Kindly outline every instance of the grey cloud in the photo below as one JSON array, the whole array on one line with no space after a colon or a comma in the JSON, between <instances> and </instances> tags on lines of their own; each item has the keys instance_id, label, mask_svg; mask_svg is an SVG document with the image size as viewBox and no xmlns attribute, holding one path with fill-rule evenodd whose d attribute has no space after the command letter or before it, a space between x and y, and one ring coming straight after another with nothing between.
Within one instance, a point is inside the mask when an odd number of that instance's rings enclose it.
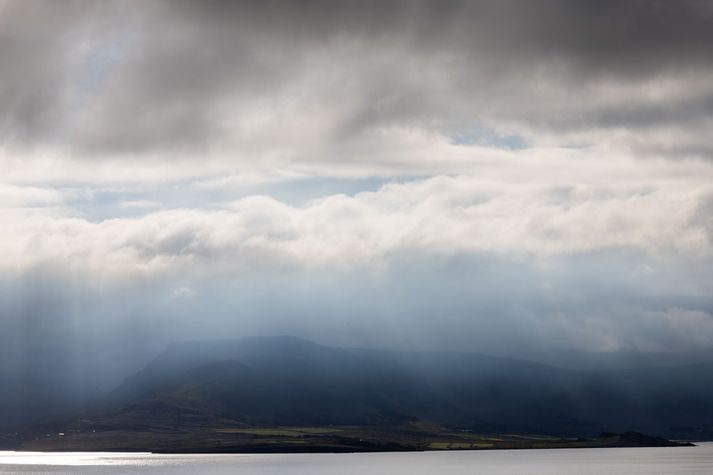
<instances>
[{"instance_id":1,"label":"grey cloud","mask_svg":"<svg viewBox=\"0 0 713 475\"><path fill-rule=\"evenodd\" d=\"M61 39L75 22L70 15L63 14L62 9L49 5L45 6L12 3L3 5L0 17L0 61L3 73L0 82L0 104L2 104L2 114L0 118L0 134L5 141L27 141L46 138L60 117L61 90L57 87L67 79L62 76Z\"/></svg>"},{"instance_id":2,"label":"grey cloud","mask_svg":"<svg viewBox=\"0 0 713 475\"><path fill-rule=\"evenodd\" d=\"M559 122L595 127L617 124L625 128L700 120L710 111L698 98L665 101L659 107L625 100L619 109L598 103L597 87L635 86L658 76L692 72L711 73L713 13L710 2L604 1L471 2L449 1L348 2L344 1L262 2L157 2L69 3L56 7L46 3L24 2L6 7L14 19L1 27L5 37L2 67L15 72L2 78L0 98L9 105L2 126L4 138L33 144L55 140L93 159L116 154L195 152L227 147L233 152L255 152L224 119L226 103L235 105L231 112L240 117L242 108L287 93L302 95L298 111L308 123L319 110L333 110L334 130L319 137L326 147L333 140L332 156L344 141L358 137L366 129L389 124L455 129L469 123L499 123L557 130ZM118 42L121 54L78 111L68 111L61 98L86 74L87 65L68 68L67 49L73 46L71 33L80 29L96 51ZM551 100L554 93L567 97L571 103ZM295 150L297 160L305 159L309 151ZM62 124L75 120L69 116L82 116L74 126ZM103 27L110 15L113 27Z\"/></svg>"}]
</instances>

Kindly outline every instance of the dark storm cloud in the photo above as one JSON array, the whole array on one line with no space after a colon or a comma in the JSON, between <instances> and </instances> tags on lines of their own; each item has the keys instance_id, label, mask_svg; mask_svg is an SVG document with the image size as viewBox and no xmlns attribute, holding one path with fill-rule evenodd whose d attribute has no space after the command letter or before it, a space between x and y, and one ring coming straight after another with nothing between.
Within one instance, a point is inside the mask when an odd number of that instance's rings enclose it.
<instances>
[{"instance_id":1,"label":"dark storm cloud","mask_svg":"<svg viewBox=\"0 0 713 475\"><path fill-rule=\"evenodd\" d=\"M489 61L506 62L529 58L533 61L562 60L585 73L596 71L635 76L651 74L668 67L709 66L713 51L707 45L713 37L710 27L713 21L713 3L706 1L667 2L663 1L580 1L550 0L489 2L485 1L367 1L358 3L347 1L308 0L293 2L223 1L201 2L179 2L171 6L172 12L190 23L212 27L225 26L234 31L245 28L287 41L321 41L343 34L378 40L404 38L426 51L451 50L471 55L476 60L482 53Z\"/></svg>"},{"instance_id":2,"label":"dark storm cloud","mask_svg":"<svg viewBox=\"0 0 713 475\"><path fill-rule=\"evenodd\" d=\"M0 132L4 140L16 140L29 141L47 138L53 127L53 122L60 118L59 102L60 86L65 80L62 76L62 38L77 20L55 5L50 5L13 3L0 6L0 67L2 71L0 82L0 103L2 107L0 118Z\"/></svg>"},{"instance_id":3,"label":"dark storm cloud","mask_svg":"<svg viewBox=\"0 0 713 475\"><path fill-rule=\"evenodd\" d=\"M622 100L621 108L602 103L597 87L634 87L656 78L713 74L713 10L711 2L615 1L520 1L516 2L432 1L356 2L325 1L160 2L16 2L2 7L0 100L4 107L0 128L5 143L26 144L59 143L94 158L117 153L195 151L224 146L237 135L224 116L226 104L236 104L230 113L241 119L241 107L284 93L292 87L305 96L299 107L306 121L314 120L314 110L343 109L333 132L320 137L325 143L349 140L367 128L395 124L459 128L464 123L503 121L546 130L607 127L633 128L701 121L710 113L710 90L697 97ZM96 74L97 63L113 51L101 74ZM542 87L561 93L555 104ZM314 81L322 76L333 81Z\"/></svg>"}]
</instances>

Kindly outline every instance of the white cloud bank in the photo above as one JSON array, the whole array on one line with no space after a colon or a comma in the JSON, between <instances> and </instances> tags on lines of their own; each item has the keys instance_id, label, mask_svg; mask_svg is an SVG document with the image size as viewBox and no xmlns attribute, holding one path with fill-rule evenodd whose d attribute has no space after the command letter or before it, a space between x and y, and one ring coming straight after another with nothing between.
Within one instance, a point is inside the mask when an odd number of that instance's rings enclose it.
<instances>
[{"instance_id":1,"label":"white cloud bank","mask_svg":"<svg viewBox=\"0 0 713 475\"><path fill-rule=\"evenodd\" d=\"M710 258L712 251L711 221L707 214L713 200L713 186L691 187L676 177L661 177L648 183L637 177L612 177L610 184L571 183L504 182L491 179L492 173L487 176L441 176L401 183L389 183L374 192L364 192L351 196L337 194L314 200L300 206L291 206L267 196L251 196L205 209L176 209L153 212L139 217L107 219L96 223L73 215L71 209L4 208L0 213L5 233L0 252L0 266L23 267L49 262L106 273L161 270L193 265L222 265L256 269L280 266L303 268L345 268L387 264L390 256L411 252L448 256L466 253L493 253L507 256L542 257L622 249L658 254L683 254ZM18 187L10 189L17 200L57 199L53 192Z\"/></svg>"}]
</instances>

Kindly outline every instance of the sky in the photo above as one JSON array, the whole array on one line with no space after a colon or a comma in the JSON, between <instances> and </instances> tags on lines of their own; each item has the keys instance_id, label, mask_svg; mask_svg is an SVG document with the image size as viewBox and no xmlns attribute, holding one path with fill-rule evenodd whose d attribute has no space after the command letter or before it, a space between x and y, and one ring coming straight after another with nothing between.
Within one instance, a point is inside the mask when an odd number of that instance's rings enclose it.
<instances>
[{"instance_id":1,"label":"sky","mask_svg":"<svg viewBox=\"0 0 713 475\"><path fill-rule=\"evenodd\" d=\"M10 373L57 366L109 375L143 363L171 340L289 334L337 345L470 351L518 356L562 349L592 352L693 352L713 349L713 46L713 1L341 1L70 1L0 0L0 355Z\"/></svg>"}]
</instances>

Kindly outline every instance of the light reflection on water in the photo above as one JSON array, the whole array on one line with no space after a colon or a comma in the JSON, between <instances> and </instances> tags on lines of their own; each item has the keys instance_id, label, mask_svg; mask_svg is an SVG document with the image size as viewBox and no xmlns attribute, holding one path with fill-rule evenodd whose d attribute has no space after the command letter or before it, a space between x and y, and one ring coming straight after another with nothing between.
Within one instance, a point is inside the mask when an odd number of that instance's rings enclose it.
<instances>
[{"instance_id":1,"label":"light reflection on water","mask_svg":"<svg viewBox=\"0 0 713 475\"><path fill-rule=\"evenodd\" d=\"M217 475L238 474L359 474L418 475L447 473L488 475L515 474L626 474L713 474L713 443L702 443L698 447L666 448L571 449L388 453L354 454L230 454L208 455L171 455L140 453L52 453L0 452L0 473L23 475L35 473L59 475L80 474L213 474Z\"/></svg>"},{"instance_id":2,"label":"light reflection on water","mask_svg":"<svg viewBox=\"0 0 713 475\"><path fill-rule=\"evenodd\" d=\"M117 455L113 453L95 453L77 452L55 453L20 452L6 451L0 451L0 465L54 465L73 466L96 465L116 465L136 463L135 460L152 455L149 453L137 453Z\"/></svg>"}]
</instances>

